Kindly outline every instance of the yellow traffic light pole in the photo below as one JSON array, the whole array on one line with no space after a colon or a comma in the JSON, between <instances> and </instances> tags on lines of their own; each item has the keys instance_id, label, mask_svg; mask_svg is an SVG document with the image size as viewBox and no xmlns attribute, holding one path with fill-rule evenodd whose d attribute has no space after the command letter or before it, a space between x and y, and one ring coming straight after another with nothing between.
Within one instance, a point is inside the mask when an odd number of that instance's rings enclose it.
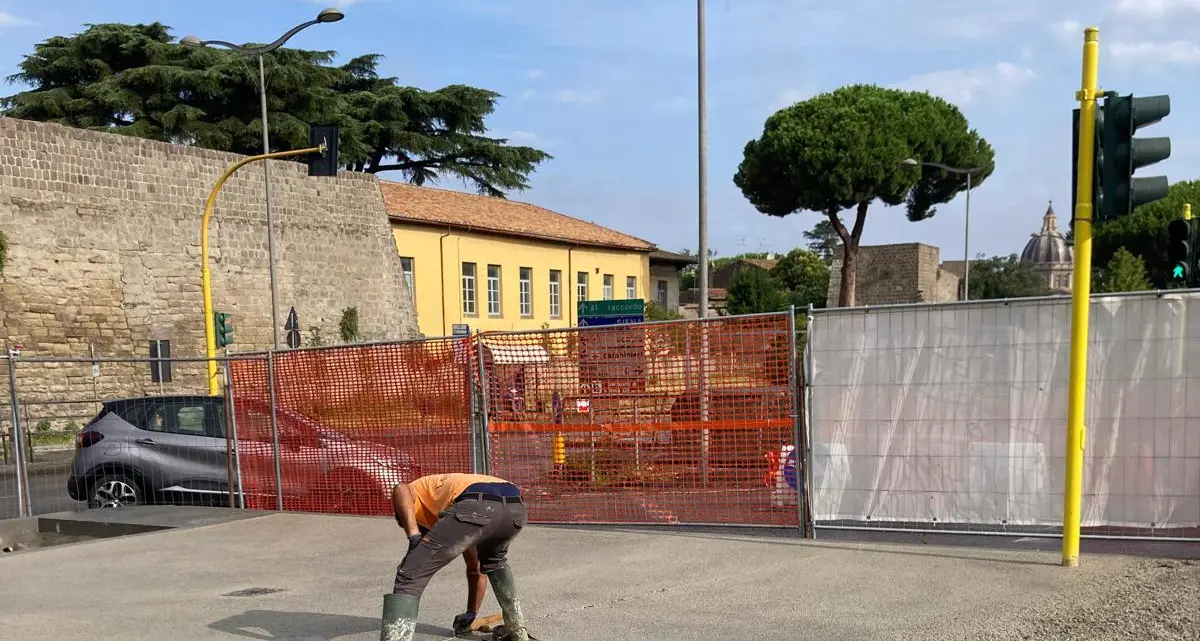
<instances>
[{"instance_id":1,"label":"yellow traffic light pole","mask_svg":"<svg viewBox=\"0 0 1200 641\"><path fill-rule=\"evenodd\" d=\"M327 147L323 144L316 147L257 155L246 157L230 166L218 179L208 197L203 214L201 234L201 272L207 360L208 388L210 396L219 395L218 372L216 357L217 351L211 292L211 281L209 263L209 225L219 192L230 177L243 166L257 161L291 157L315 153L323 153Z\"/></svg>"},{"instance_id":2,"label":"yellow traffic light pole","mask_svg":"<svg viewBox=\"0 0 1200 641\"><path fill-rule=\"evenodd\" d=\"M1079 558L1084 454L1086 435L1085 419L1088 329L1089 311L1093 208L1092 195L1095 158L1096 100L1099 94L1098 79L1099 44L1097 27L1088 27L1084 33L1082 87L1076 96L1080 103L1077 183L1077 196L1074 213L1074 263L1072 307L1072 330L1070 348L1069 394L1062 550L1062 566L1077 567Z\"/></svg>"}]
</instances>

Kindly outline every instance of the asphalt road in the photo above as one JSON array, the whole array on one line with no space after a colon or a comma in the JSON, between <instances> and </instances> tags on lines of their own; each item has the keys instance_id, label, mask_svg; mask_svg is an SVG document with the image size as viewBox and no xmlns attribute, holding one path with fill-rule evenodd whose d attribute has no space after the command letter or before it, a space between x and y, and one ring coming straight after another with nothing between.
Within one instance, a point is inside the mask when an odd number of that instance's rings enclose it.
<instances>
[{"instance_id":1,"label":"asphalt road","mask_svg":"<svg viewBox=\"0 0 1200 641\"><path fill-rule=\"evenodd\" d=\"M33 514L44 514L62 511L86 509L86 503L72 500L67 493L66 482L69 475L69 468L33 471L29 474L30 496ZM17 518L19 514L15 477L11 469L0 470L0 519Z\"/></svg>"}]
</instances>

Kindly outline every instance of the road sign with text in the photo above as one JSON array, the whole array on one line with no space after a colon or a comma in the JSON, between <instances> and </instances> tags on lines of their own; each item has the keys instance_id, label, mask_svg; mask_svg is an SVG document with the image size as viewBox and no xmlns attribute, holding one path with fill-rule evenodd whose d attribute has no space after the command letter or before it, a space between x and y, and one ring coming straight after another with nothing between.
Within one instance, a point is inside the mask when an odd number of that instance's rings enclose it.
<instances>
[{"instance_id":1,"label":"road sign with text","mask_svg":"<svg viewBox=\"0 0 1200 641\"><path fill-rule=\"evenodd\" d=\"M611 300L589 301L578 303L577 314L578 318L582 319L586 317L627 316L644 316L645 308L645 303L643 299L622 299L620 300Z\"/></svg>"}]
</instances>

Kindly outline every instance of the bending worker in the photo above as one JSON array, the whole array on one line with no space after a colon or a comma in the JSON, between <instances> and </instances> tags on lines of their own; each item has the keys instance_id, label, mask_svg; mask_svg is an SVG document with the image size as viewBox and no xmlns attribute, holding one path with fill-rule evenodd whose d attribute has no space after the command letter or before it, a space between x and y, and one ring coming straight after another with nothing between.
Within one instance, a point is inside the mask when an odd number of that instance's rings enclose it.
<instances>
[{"instance_id":1,"label":"bending worker","mask_svg":"<svg viewBox=\"0 0 1200 641\"><path fill-rule=\"evenodd\" d=\"M468 611L454 619L455 634L467 631L480 607L486 588L485 576L490 581L503 614L505 631L500 638L510 641L529 641L516 589L515 581L507 561L508 546L527 524L527 508L516 485L499 478L485 475L451 473L421 477L408 484L398 484L393 488L392 501L396 520L408 537L408 552L397 569L393 593L385 595L381 641L410 641L414 637L420 598L432 577L461 553L466 563L468 584Z\"/></svg>"}]
</instances>

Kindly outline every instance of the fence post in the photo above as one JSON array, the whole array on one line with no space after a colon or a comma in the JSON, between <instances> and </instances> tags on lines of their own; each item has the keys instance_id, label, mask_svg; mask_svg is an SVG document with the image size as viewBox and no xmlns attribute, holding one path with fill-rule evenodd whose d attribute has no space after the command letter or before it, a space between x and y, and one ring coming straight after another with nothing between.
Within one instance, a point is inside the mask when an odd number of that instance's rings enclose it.
<instances>
[{"instance_id":1,"label":"fence post","mask_svg":"<svg viewBox=\"0 0 1200 641\"><path fill-rule=\"evenodd\" d=\"M481 473L489 474L491 470L490 465L490 454L489 405L488 380L484 357L485 357L485 347L478 331L476 337L476 344L480 378L479 385L482 409L482 424L480 445L482 450Z\"/></svg>"},{"instance_id":2,"label":"fence post","mask_svg":"<svg viewBox=\"0 0 1200 641\"><path fill-rule=\"evenodd\" d=\"M275 374L275 351L269 350L267 356L268 382L268 395L270 407L270 415L273 445L273 451L276 497L276 509L281 512L284 510L283 497L281 462L280 437L278 426L276 408L277 404Z\"/></svg>"},{"instance_id":3,"label":"fence post","mask_svg":"<svg viewBox=\"0 0 1200 641\"><path fill-rule=\"evenodd\" d=\"M812 351L816 313L811 302L806 310L806 339L802 357L804 369L803 379L804 383L803 442L804 449L802 454L804 478L802 496L804 507L803 517L805 521L806 537L816 539L814 512L812 508L812 469L813 465L812 444L812 431L813 401L812 383L814 376L814 367Z\"/></svg>"},{"instance_id":4,"label":"fence post","mask_svg":"<svg viewBox=\"0 0 1200 641\"><path fill-rule=\"evenodd\" d=\"M10 407L12 414L12 432L14 443L14 473L18 498L18 516L23 517L31 517L30 499L28 491L26 463L18 399L16 376L16 363L18 352L9 348L8 355L8 370L10 389Z\"/></svg>"},{"instance_id":5,"label":"fence post","mask_svg":"<svg viewBox=\"0 0 1200 641\"><path fill-rule=\"evenodd\" d=\"M245 509L245 504L240 465L240 449L237 436L237 427L235 398L231 368L232 364L228 348L226 348L224 366L224 385L226 401L226 414L227 466L230 470L230 506ZM236 495L237 501L233 500Z\"/></svg>"},{"instance_id":6,"label":"fence post","mask_svg":"<svg viewBox=\"0 0 1200 641\"><path fill-rule=\"evenodd\" d=\"M478 393L475 378L475 369L472 359L476 357L472 352L472 340L470 336L462 337L462 350L466 372L468 401L469 405L469 426L471 447L470 452L470 464L472 473L482 473L482 429L480 425L482 410L481 399Z\"/></svg>"},{"instance_id":7,"label":"fence post","mask_svg":"<svg viewBox=\"0 0 1200 641\"><path fill-rule=\"evenodd\" d=\"M708 321L703 318L698 321L700 332L700 347L698 367L698 390L699 418L703 426L701 430L700 477L701 487L707 488L709 484L710 444L710 431L706 424L709 418L707 379L707 365L709 348Z\"/></svg>"}]
</instances>

